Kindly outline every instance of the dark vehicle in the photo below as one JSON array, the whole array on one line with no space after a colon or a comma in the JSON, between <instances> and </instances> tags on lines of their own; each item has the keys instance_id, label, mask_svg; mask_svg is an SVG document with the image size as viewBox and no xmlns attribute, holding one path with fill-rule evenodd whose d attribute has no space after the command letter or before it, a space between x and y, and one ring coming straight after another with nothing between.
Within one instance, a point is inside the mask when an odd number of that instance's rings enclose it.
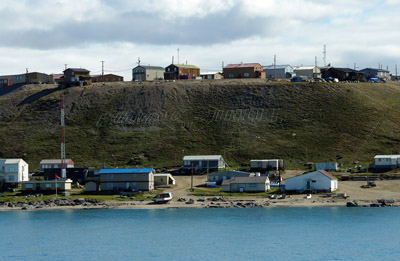
<instances>
[{"instance_id":1,"label":"dark vehicle","mask_svg":"<svg viewBox=\"0 0 400 261\"><path fill-rule=\"evenodd\" d=\"M369 184L368 185L372 187L376 187L376 183L371 181L367 183Z\"/></svg>"}]
</instances>

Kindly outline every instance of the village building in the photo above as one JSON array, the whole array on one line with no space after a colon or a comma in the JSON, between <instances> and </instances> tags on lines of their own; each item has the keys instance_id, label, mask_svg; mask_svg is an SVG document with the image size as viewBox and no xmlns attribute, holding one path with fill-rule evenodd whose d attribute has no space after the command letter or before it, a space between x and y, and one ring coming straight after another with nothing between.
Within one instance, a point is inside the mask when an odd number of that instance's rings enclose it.
<instances>
[{"instance_id":1,"label":"village building","mask_svg":"<svg viewBox=\"0 0 400 261\"><path fill-rule=\"evenodd\" d=\"M165 68L164 77L165 80L182 80L195 79L200 76L200 70L197 66L184 64L171 64Z\"/></svg>"},{"instance_id":2,"label":"village building","mask_svg":"<svg viewBox=\"0 0 400 261\"><path fill-rule=\"evenodd\" d=\"M261 64L257 63L242 63L238 64L230 64L226 65L223 69L223 73L224 79L245 78L258 78L265 79L265 73Z\"/></svg>"},{"instance_id":3,"label":"village building","mask_svg":"<svg viewBox=\"0 0 400 261\"><path fill-rule=\"evenodd\" d=\"M366 79L368 80L372 78L377 78L381 80L390 80L391 76L390 75L390 71L388 70L372 68L366 68L362 70L359 71L364 73Z\"/></svg>"},{"instance_id":4,"label":"village building","mask_svg":"<svg viewBox=\"0 0 400 261\"><path fill-rule=\"evenodd\" d=\"M61 159L43 159L40 163L40 172L42 172L46 169L61 169ZM70 159L65 159L65 167L68 168L74 168L74 162Z\"/></svg>"},{"instance_id":5,"label":"village building","mask_svg":"<svg viewBox=\"0 0 400 261\"><path fill-rule=\"evenodd\" d=\"M154 169L150 168L146 168L144 169L102 169L97 173L100 177L100 187L101 191L154 191Z\"/></svg>"},{"instance_id":6,"label":"village building","mask_svg":"<svg viewBox=\"0 0 400 261\"><path fill-rule=\"evenodd\" d=\"M176 182L172 175L168 173L163 173L159 174L154 174L154 182L155 186L162 186L175 185L176 183Z\"/></svg>"},{"instance_id":7,"label":"village building","mask_svg":"<svg viewBox=\"0 0 400 261\"><path fill-rule=\"evenodd\" d=\"M140 65L132 69L132 81L140 82L143 81L152 81L163 80L164 76L165 68L158 66L148 66Z\"/></svg>"},{"instance_id":8,"label":"village building","mask_svg":"<svg viewBox=\"0 0 400 261\"><path fill-rule=\"evenodd\" d=\"M248 177L255 176L255 173L246 172L242 171L230 170L226 170L228 171L222 171L208 174L208 182L215 182L216 185L221 185L224 180L229 180L238 177Z\"/></svg>"},{"instance_id":9,"label":"village building","mask_svg":"<svg viewBox=\"0 0 400 261\"><path fill-rule=\"evenodd\" d=\"M283 170L284 168L284 163L283 159L265 159L261 160L252 160L250 161L250 165L251 171L258 171L260 172L272 170Z\"/></svg>"},{"instance_id":10,"label":"village building","mask_svg":"<svg viewBox=\"0 0 400 261\"><path fill-rule=\"evenodd\" d=\"M21 182L21 191L27 193L35 193L39 192L44 193L54 193L57 187L57 192L67 192L71 191L72 185L72 180L68 179L58 179L56 180L39 180L25 181Z\"/></svg>"},{"instance_id":11,"label":"village building","mask_svg":"<svg viewBox=\"0 0 400 261\"><path fill-rule=\"evenodd\" d=\"M31 72L26 74L26 83L31 84L50 84L54 83L54 80L52 76L44 73L35 72Z\"/></svg>"},{"instance_id":12,"label":"village building","mask_svg":"<svg viewBox=\"0 0 400 261\"><path fill-rule=\"evenodd\" d=\"M201 78L204 80L211 80L222 79L224 78L222 74L218 72L208 72L206 73L201 73Z\"/></svg>"},{"instance_id":13,"label":"village building","mask_svg":"<svg viewBox=\"0 0 400 261\"><path fill-rule=\"evenodd\" d=\"M289 65L270 65L268 66L263 66L263 70L266 74L266 78L269 79L289 79L296 75L293 73L293 67Z\"/></svg>"},{"instance_id":14,"label":"village building","mask_svg":"<svg viewBox=\"0 0 400 261\"><path fill-rule=\"evenodd\" d=\"M101 82L123 82L123 77L118 75L112 74L105 74L103 75L96 75L92 76L92 83Z\"/></svg>"},{"instance_id":15,"label":"village building","mask_svg":"<svg viewBox=\"0 0 400 261\"><path fill-rule=\"evenodd\" d=\"M0 87L5 87L9 86L26 84L27 82L27 74L18 74L16 75L8 75L0 76Z\"/></svg>"},{"instance_id":16,"label":"village building","mask_svg":"<svg viewBox=\"0 0 400 261\"><path fill-rule=\"evenodd\" d=\"M317 170L334 171L338 171L339 167L339 164L335 162L331 162L329 163L315 163L316 169Z\"/></svg>"},{"instance_id":17,"label":"village building","mask_svg":"<svg viewBox=\"0 0 400 261\"><path fill-rule=\"evenodd\" d=\"M296 75L296 77L301 77L307 79L305 80L310 80L314 78L321 78L322 76L320 68L316 66L298 66L293 68L293 70Z\"/></svg>"},{"instance_id":18,"label":"village building","mask_svg":"<svg viewBox=\"0 0 400 261\"><path fill-rule=\"evenodd\" d=\"M374 166L375 168L388 169L393 169L400 168L400 155L376 155L374 158L375 163Z\"/></svg>"},{"instance_id":19,"label":"village building","mask_svg":"<svg viewBox=\"0 0 400 261\"><path fill-rule=\"evenodd\" d=\"M64 74L51 74L52 77L54 82L58 84L62 84L64 81Z\"/></svg>"},{"instance_id":20,"label":"village building","mask_svg":"<svg viewBox=\"0 0 400 261\"><path fill-rule=\"evenodd\" d=\"M321 68L322 78L336 78L340 81L364 81L365 77L364 73L359 71L348 68L339 68L331 67L329 68Z\"/></svg>"},{"instance_id":21,"label":"village building","mask_svg":"<svg viewBox=\"0 0 400 261\"><path fill-rule=\"evenodd\" d=\"M222 192L229 192L234 193L241 192L239 193L246 192L265 192L270 190L270 185L269 178L266 176L259 176L255 177L237 177L227 180L223 180L222 185Z\"/></svg>"},{"instance_id":22,"label":"village building","mask_svg":"<svg viewBox=\"0 0 400 261\"><path fill-rule=\"evenodd\" d=\"M10 186L14 187L18 185L20 182L29 180L29 165L22 159L0 159L0 187L6 186Z\"/></svg>"},{"instance_id":23,"label":"village building","mask_svg":"<svg viewBox=\"0 0 400 261\"><path fill-rule=\"evenodd\" d=\"M91 84L92 80L91 76L90 75L90 71L82 68L69 68L65 70L64 71L64 84L67 86L77 86L81 85L82 86L86 85Z\"/></svg>"},{"instance_id":24,"label":"village building","mask_svg":"<svg viewBox=\"0 0 400 261\"><path fill-rule=\"evenodd\" d=\"M285 191L291 193L307 193L330 192L334 191L338 189L338 180L332 175L328 172L324 170L318 170L293 177L285 179Z\"/></svg>"},{"instance_id":25,"label":"village building","mask_svg":"<svg viewBox=\"0 0 400 261\"><path fill-rule=\"evenodd\" d=\"M183 166L184 170L189 171L196 171L196 174L200 174L197 172L203 172L207 171L208 173L211 172L220 170L225 168L225 162L222 156L220 155L200 155L196 156L184 156L183 161L184 165Z\"/></svg>"}]
</instances>

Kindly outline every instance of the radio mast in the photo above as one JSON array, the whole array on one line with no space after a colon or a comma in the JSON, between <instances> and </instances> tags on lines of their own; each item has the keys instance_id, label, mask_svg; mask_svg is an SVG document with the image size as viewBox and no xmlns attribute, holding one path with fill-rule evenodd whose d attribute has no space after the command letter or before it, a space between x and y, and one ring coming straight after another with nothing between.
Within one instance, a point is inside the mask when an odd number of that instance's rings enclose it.
<instances>
[{"instance_id":1,"label":"radio mast","mask_svg":"<svg viewBox=\"0 0 400 261\"><path fill-rule=\"evenodd\" d=\"M66 156L65 143L65 121L64 102L64 91L62 86L61 88L61 178L65 179L66 177L66 167L65 160Z\"/></svg>"},{"instance_id":2,"label":"radio mast","mask_svg":"<svg viewBox=\"0 0 400 261\"><path fill-rule=\"evenodd\" d=\"M327 55L326 50L326 45L324 45L323 57L324 63L324 67L326 67L326 53Z\"/></svg>"}]
</instances>

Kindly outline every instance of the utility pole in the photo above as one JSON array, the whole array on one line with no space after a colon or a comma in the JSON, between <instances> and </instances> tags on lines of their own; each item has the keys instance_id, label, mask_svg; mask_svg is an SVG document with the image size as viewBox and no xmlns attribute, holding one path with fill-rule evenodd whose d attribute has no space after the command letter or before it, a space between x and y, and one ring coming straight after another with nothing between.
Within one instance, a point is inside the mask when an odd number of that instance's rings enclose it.
<instances>
[{"instance_id":1,"label":"utility pole","mask_svg":"<svg viewBox=\"0 0 400 261\"><path fill-rule=\"evenodd\" d=\"M26 68L26 73L28 73L28 69L30 68Z\"/></svg>"},{"instance_id":2,"label":"utility pole","mask_svg":"<svg viewBox=\"0 0 400 261\"><path fill-rule=\"evenodd\" d=\"M324 67L326 67L326 45L324 45L323 57L324 63Z\"/></svg>"},{"instance_id":3,"label":"utility pole","mask_svg":"<svg viewBox=\"0 0 400 261\"><path fill-rule=\"evenodd\" d=\"M143 79L142 80L142 75L140 70L139 68L139 72L140 78L139 76L139 81L140 83ZM138 60L137 65L140 66L140 57L138 57Z\"/></svg>"},{"instance_id":4,"label":"utility pole","mask_svg":"<svg viewBox=\"0 0 400 261\"><path fill-rule=\"evenodd\" d=\"M64 64L65 66L65 71L67 69L67 65L69 64Z\"/></svg>"},{"instance_id":5,"label":"utility pole","mask_svg":"<svg viewBox=\"0 0 400 261\"><path fill-rule=\"evenodd\" d=\"M102 65L102 76L104 76L104 61L101 61Z\"/></svg>"}]
</instances>

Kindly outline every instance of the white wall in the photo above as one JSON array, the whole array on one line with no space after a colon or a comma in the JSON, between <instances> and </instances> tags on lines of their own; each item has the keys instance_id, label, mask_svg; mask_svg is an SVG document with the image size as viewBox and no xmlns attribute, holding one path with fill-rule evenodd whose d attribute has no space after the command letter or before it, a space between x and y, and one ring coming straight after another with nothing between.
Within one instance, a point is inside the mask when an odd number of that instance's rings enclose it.
<instances>
[{"instance_id":1,"label":"white wall","mask_svg":"<svg viewBox=\"0 0 400 261\"><path fill-rule=\"evenodd\" d=\"M328 190L332 191L337 189L337 180L332 180L326 176L316 171L309 173L298 176L291 178L285 180L285 190L290 191L305 190L307 186L307 181L311 180L316 181L311 183L311 189L314 190Z\"/></svg>"}]
</instances>

